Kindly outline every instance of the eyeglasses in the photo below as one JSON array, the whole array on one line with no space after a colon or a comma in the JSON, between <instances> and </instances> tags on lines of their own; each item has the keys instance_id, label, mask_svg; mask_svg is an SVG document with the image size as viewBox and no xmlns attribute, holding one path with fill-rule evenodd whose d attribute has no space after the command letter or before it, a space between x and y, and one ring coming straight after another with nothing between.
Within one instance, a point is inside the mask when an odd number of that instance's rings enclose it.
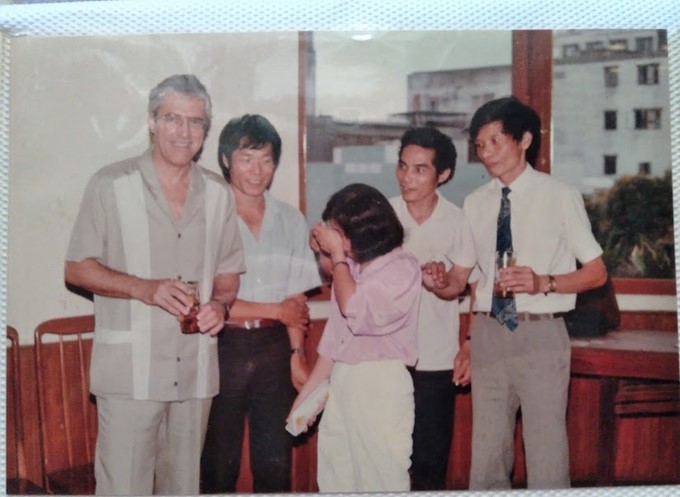
<instances>
[{"instance_id":1,"label":"eyeglasses","mask_svg":"<svg viewBox=\"0 0 680 497\"><path fill-rule=\"evenodd\" d=\"M205 119L198 117L188 117L172 113L170 113L160 116L160 120L171 130L177 130L184 126L185 121L188 122L189 128L192 132L204 132L207 127L207 122Z\"/></svg>"}]
</instances>

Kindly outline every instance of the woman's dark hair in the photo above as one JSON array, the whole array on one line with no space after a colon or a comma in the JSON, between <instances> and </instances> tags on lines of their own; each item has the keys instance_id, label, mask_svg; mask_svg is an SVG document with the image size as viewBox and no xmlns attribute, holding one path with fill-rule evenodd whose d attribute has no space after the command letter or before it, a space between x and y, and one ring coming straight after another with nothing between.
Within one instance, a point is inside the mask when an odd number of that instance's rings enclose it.
<instances>
[{"instance_id":1,"label":"woman's dark hair","mask_svg":"<svg viewBox=\"0 0 680 497\"><path fill-rule=\"evenodd\" d=\"M529 132L532 136L532 141L526 152L526 159L528 163L535 167L541 140L541 123L540 118L536 111L513 96L509 96L490 101L480 107L473 116L469 128L470 137L474 143L480 130L484 126L492 122L501 121L503 132L511 137L516 142L521 141L524 133Z\"/></svg>"},{"instance_id":2,"label":"woman's dark hair","mask_svg":"<svg viewBox=\"0 0 680 497\"><path fill-rule=\"evenodd\" d=\"M232 119L225 125L220 134L217 153L218 163L225 179L230 183L230 162L234 151L245 148L252 149L259 149L270 143L272 150L272 157L276 168L280 160L282 145L282 141L275 127L264 116L246 114L241 117ZM223 161L226 156L227 163Z\"/></svg>"},{"instance_id":3,"label":"woman's dark hair","mask_svg":"<svg viewBox=\"0 0 680 497\"><path fill-rule=\"evenodd\" d=\"M392 206L383 194L373 187L364 184L357 183L346 186L331 196L321 216L324 221L334 221L342 230L351 243L354 260L360 263L369 261L377 257L385 254L402 245L404 237L404 230Z\"/></svg>"},{"instance_id":4,"label":"woman's dark hair","mask_svg":"<svg viewBox=\"0 0 680 497\"><path fill-rule=\"evenodd\" d=\"M457 155L455 147L451 138L435 128L431 127L419 127L415 128L410 128L402 135L399 153L400 160L404 148L410 145L415 145L426 149L430 149L434 151L434 156L433 163L438 176L449 168L451 172L448 178L443 184L451 180L453 177L455 170Z\"/></svg>"}]
</instances>

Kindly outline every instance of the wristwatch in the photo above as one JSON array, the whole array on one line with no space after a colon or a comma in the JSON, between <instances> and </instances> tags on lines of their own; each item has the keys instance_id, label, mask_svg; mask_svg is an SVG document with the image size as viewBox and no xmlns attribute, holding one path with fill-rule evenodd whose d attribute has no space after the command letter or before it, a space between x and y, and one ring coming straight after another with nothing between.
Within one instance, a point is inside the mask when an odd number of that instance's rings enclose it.
<instances>
[{"instance_id":1,"label":"wristwatch","mask_svg":"<svg viewBox=\"0 0 680 497\"><path fill-rule=\"evenodd\" d=\"M555 293L557 289L556 281L554 277L555 276L549 275L548 278L548 291L544 294L548 295L546 294L549 292L551 293Z\"/></svg>"}]
</instances>

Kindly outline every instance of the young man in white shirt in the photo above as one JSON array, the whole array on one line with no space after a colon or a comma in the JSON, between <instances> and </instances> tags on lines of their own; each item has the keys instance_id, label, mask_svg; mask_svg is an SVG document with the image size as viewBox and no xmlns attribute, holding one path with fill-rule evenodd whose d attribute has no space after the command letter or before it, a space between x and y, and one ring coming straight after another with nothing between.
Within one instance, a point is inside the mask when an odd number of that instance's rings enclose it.
<instances>
[{"instance_id":1,"label":"young man in white shirt","mask_svg":"<svg viewBox=\"0 0 680 497\"><path fill-rule=\"evenodd\" d=\"M423 127L408 129L402 136L396 175L401 195L390 200L405 230L404 249L413 253L423 265L423 278L418 323L418 362L412 370L415 399L415 419L411 473L413 490L444 490L452 435L455 384L465 385L469 384L469 343L464 341L463 347L459 349L459 312L458 297L464 291L475 257L471 232L462 209L447 200L438 193L438 187L452 179L456 162L456 151L451 139L435 128Z\"/></svg>"}]
</instances>

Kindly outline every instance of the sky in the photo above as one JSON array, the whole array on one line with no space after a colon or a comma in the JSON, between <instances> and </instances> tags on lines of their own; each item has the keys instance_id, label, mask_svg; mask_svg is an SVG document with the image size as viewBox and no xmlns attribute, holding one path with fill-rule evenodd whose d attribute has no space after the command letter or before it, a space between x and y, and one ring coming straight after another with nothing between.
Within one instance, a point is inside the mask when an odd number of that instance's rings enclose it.
<instances>
[{"instance_id":1,"label":"sky","mask_svg":"<svg viewBox=\"0 0 680 497\"><path fill-rule=\"evenodd\" d=\"M507 65L511 64L511 31L471 30L453 31L394 31L369 33L347 32L326 32L316 31L313 36L317 62L316 69L316 113L330 115L340 119L368 121L384 120L390 113L407 111L406 84L407 75L413 72L449 69ZM354 40L351 35L373 35L372 39L365 41Z\"/></svg>"}]
</instances>

